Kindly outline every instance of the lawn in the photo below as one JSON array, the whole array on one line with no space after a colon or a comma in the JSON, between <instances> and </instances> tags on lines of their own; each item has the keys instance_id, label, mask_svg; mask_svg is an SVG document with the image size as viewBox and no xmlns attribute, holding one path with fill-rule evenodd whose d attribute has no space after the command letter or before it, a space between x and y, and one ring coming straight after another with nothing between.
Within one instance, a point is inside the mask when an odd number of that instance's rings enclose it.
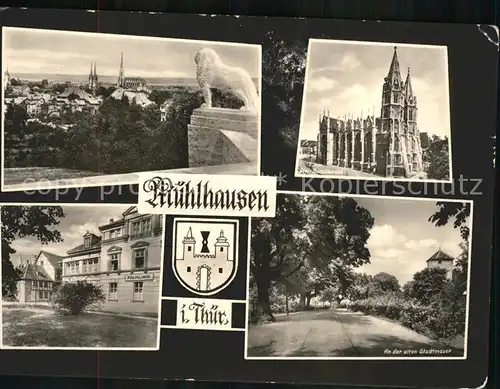
<instances>
[{"instance_id":1,"label":"lawn","mask_svg":"<svg viewBox=\"0 0 500 389\"><path fill-rule=\"evenodd\" d=\"M3 308L3 345L14 347L55 347L59 348L70 347L87 348L91 347L108 348L120 347L133 348L155 348L157 344L157 334L158 328L157 321L110 315L102 315L91 313L84 313L77 316L66 316L57 314L50 310L45 309L19 308Z\"/></svg>"}]
</instances>

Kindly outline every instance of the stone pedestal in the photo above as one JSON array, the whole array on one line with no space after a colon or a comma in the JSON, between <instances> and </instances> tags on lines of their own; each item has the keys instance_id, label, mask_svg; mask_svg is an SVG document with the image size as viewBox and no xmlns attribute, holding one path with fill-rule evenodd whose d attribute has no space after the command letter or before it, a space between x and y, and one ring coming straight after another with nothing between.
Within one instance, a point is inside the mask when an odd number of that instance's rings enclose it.
<instances>
[{"instance_id":1,"label":"stone pedestal","mask_svg":"<svg viewBox=\"0 0 500 389\"><path fill-rule=\"evenodd\" d=\"M198 108L193 111L188 129L188 141L189 167L209 166L255 162L257 165L259 148L258 134L259 126L259 118L257 114L241 110L218 108Z\"/></svg>"}]
</instances>

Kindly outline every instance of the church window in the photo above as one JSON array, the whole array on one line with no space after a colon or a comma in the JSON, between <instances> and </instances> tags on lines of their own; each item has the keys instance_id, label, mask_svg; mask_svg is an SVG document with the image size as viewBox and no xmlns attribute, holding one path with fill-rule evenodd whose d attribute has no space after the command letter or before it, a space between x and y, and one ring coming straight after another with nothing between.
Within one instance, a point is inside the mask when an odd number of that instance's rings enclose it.
<instances>
[{"instance_id":1,"label":"church window","mask_svg":"<svg viewBox=\"0 0 500 389\"><path fill-rule=\"evenodd\" d=\"M218 269L220 274L224 273L223 272L223 268L220 268Z\"/></svg>"},{"instance_id":2,"label":"church window","mask_svg":"<svg viewBox=\"0 0 500 389\"><path fill-rule=\"evenodd\" d=\"M187 272L191 272L191 267L189 266L187 266Z\"/></svg>"},{"instance_id":3,"label":"church window","mask_svg":"<svg viewBox=\"0 0 500 389\"><path fill-rule=\"evenodd\" d=\"M224 248L222 247L220 247L220 252L223 252L224 250Z\"/></svg>"},{"instance_id":4,"label":"church window","mask_svg":"<svg viewBox=\"0 0 500 389\"><path fill-rule=\"evenodd\" d=\"M191 246L187 246L188 252L191 252L192 251L192 247Z\"/></svg>"}]
</instances>

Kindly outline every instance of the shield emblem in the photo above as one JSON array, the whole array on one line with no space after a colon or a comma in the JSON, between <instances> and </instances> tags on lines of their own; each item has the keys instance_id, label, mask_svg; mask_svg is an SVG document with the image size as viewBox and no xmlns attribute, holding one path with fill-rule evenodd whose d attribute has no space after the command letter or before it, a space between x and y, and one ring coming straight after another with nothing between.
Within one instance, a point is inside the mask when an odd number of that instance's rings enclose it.
<instances>
[{"instance_id":1,"label":"shield emblem","mask_svg":"<svg viewBox=\"0 0 500 389\"><path fill-rule=\"evenodd\" d=\"M172 247L172 257L174 273L179 282L187 289L194 293L204 296L214 295L227 287L233 280L236 275L238 264L238 220L195 219L181 218L175 218L173 232L174 241Z\"/></svg>"}]
</instances>

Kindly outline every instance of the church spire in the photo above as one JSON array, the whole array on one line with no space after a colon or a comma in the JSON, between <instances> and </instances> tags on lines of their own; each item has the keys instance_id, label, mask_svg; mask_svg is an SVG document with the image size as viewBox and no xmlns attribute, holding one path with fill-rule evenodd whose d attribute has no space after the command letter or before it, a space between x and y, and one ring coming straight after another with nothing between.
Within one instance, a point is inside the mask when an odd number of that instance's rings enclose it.
<instances>
[{"instance_id":1,"label":"church spire","mask_svg":"<svg viewBox=\"0 0 500 389\"><path fill-rule=\"evenodd\" d=\"M123 86L124 82L124 76L123 59L123 52L121 52L121 56L119 73L118 78L117 84L119 87Z\"/></svg>"},{"instance_id":2,"label":"church spire","mask_svg":"<svg viewBox=\"0 0 500 389\"><path fill-rule=\"evenodd\" d=\"M94 62L93 75L96 79L97 77L96 66L96 62Z\"/></svg>"},{"instance_id":3,"label":"church spire","mask_svg":"<svg viewBox=\"0 0 500 389\"><path fill-rule=\"evenodd\" d=\"M394 84L396 80L399 84L400 84L402 80L401 76L400 69L399 61L397 53L397 47L394 47L394 51L389 70L388 74L386 78L387 81L390 81L390 84Z\"/></svg>"},{"instance_id":4,"label":"church spire","mask_svg":"<svg viewBox=\"0 0 500 389\"><path fill-rule=\"evenodd\" d=\"M411 97L413 97L413 91L411 82L410 71L410 67L408 67L407 75L406 80L404 86L405 95L407 99Z\"/></svg>"}]
</instances>

